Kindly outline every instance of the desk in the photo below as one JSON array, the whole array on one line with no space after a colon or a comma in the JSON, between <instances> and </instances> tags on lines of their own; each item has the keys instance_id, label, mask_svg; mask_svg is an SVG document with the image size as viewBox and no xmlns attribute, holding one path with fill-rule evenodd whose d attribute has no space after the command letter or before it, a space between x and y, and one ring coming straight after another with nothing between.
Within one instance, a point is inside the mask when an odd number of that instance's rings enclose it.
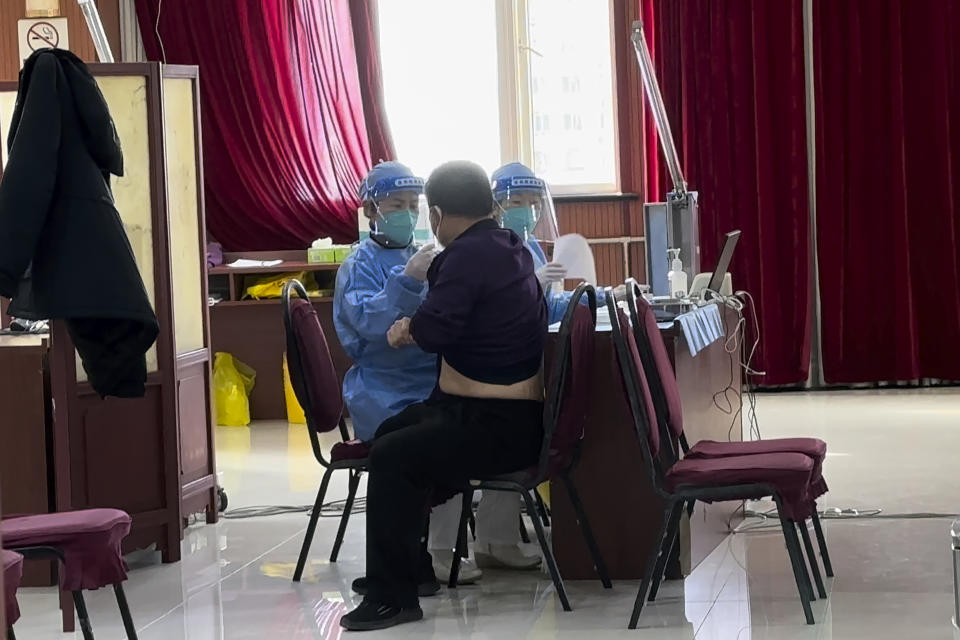
<instances>
[{"instance_id":1,"label":"desk","mask_svg":"<svg viewBox=\"0 0 960 640\"><path fill-rule=\"evenodd\" d=\"M614 347L610 332L598 330L593 379L595 384L582 447L582 457L573 475L612 580L640 579L663 516L663 503L654 493L617 373ZM680 386L686 436L691 443L707 438L718 440L741 440L741 421L715 408L713 395L730 384L731 363L722 341L715 342L692 358L678 325L662 331ZM684 518L680 531L679 566L672 573L688 573L722 541L727 533L727 523L739 504L731 502L708 505L698 502L692 519ZM554 483L551 487L553 549L562 574L566 579L595 579L595 572L562 483ZM740 389L740 370L735 367L733 385ZM734 321L727 317L727 326L734 326Z\"/></svg>"}]
</instances>

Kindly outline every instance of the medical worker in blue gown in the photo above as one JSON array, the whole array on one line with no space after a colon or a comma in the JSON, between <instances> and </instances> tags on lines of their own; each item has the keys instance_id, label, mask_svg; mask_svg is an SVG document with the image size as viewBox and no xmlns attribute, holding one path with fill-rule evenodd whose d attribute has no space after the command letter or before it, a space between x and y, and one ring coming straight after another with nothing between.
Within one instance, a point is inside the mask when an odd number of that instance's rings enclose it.
<instances>
[{"instance_id":1,"label":"medical worker in blue gown","mask_svg":"<svg viewBox=\"0 0 960 640\"><path fill-rule=\"evenodd\" d=\"M491 176L494 200L499 209L502 226L513 231L524 240L534 259L537 276L541 283L547 303L550 324L560 322L574 292L560 290L555 283L562 283L568 272L562 264L548 261L539 241L555 241L558 235L556 217L552 199L546 182L535 175L533 171L519 161L500 166ZM597 290L597 307L602 308L606 303L603 291Z\"/></svg>"},{"instance_id":2,"label":"medical worker in blue gown","mask_svg":"<svg viewBox=\"0 0 960 640\"><path fill-rule=\"evenodd\" d=\"M426 295L426 272L438 250L431 242L419 248L414 244L414 233L424 181L399 162L383 162L374 167L358 188L364 214L370 221L370 236L362 240L337 271L334 302L334 324L341 343L355 363L344 377L343 395L353 423L355 437L365 441L372 440L381 422L412 404L426 399L433 389L437 376L436 356L422 352L415 344L395 350L387 345L386 332L397 319L412 316ZM491 493L481 500L477 516L477 542L474 555L479 563L497 567L520 569L533 568L540 564L539 556L525 552L520 546L518 523L520 508L518 498L509 494ZM460 502L459 497L437 508L431 516L430 549L437 575L444 579L449 573L459 517ZM459 578L464 584L477 580L483 574L473 562L464 562Z\"/></svg>"}]
</instances>

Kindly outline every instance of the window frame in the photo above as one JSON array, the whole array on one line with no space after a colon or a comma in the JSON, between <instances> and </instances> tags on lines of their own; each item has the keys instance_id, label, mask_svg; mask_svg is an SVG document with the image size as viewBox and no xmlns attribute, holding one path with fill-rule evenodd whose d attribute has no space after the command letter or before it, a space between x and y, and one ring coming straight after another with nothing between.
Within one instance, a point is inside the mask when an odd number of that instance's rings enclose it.
<instances>
[{"instance_id":1,"label":"window frame","mask_svg":"<svg viewBox=\"0 0 960 640\"><path fill-rule=\"evenodd\" d=\"M519 161L536 169L534 161L534 129L530 56L533 49L529 48L528 0L496 0L497 49L498 53L501 155L501 162ZM620 134L618 126L613 126L614 181L609 183L551 184L551 193L563 195L590 194L613 194L621 192ZM617 77L614 24L615 20L614 0L607 1L609 31L612 110L612 123L616 125L618 112Z\"/></svg>"}]
</instances>

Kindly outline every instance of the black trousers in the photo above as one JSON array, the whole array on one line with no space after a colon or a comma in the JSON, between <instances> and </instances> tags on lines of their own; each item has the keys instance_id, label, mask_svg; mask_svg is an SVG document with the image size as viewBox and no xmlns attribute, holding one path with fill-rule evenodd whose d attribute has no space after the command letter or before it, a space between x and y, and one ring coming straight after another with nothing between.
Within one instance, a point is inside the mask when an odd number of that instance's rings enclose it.
<instances>
[{"instance_id":1,"label":"black trousers","mask_svg":"<svg viewBox=\"0 0 960 640\"><path fill-rule=\"evenodd\" d=\"M433 576L433 571L423 541L432 495L465 488L469 480L517 471L536 464L542 442L543 403L538 401L481 399L452 396L436 391L427 401L413 405L382 423L371 447L366 506L368 599L381 604L410 608L418 604L417 584Z\"/></svg>"}]
</instances>

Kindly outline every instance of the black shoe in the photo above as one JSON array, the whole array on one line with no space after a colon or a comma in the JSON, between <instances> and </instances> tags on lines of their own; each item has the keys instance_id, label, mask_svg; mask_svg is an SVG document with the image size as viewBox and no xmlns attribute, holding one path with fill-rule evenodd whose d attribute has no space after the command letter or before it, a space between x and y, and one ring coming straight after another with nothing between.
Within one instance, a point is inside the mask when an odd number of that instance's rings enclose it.
<instances>
[{"instance_id":1,"label":"black shoe","mask_svg":"<svg viewBox=\"0 0 960 640\"><path fill-rule=\"evenodd\" d=\"M402 608L375 603L365 599L358 607L340 619L340 625L345 629L353 631L364 631L386 629L400 624L422 620L423 612L419 606L408 608Z\"/></svg>"},{"instance_id":2,"label":"black shoe","mask_svg":"<svg viewBox=\"0 0 960 640\"><path fill-rule=\"evenodd\" d=\"M418 584L418 597L428 597L436 595L441 589L440 582L434 579ZM366 596L369 591L368 580L365 576L357 578L353 581L351 586L353 591L360 595Z\"/></svg>"}]
</instances>

